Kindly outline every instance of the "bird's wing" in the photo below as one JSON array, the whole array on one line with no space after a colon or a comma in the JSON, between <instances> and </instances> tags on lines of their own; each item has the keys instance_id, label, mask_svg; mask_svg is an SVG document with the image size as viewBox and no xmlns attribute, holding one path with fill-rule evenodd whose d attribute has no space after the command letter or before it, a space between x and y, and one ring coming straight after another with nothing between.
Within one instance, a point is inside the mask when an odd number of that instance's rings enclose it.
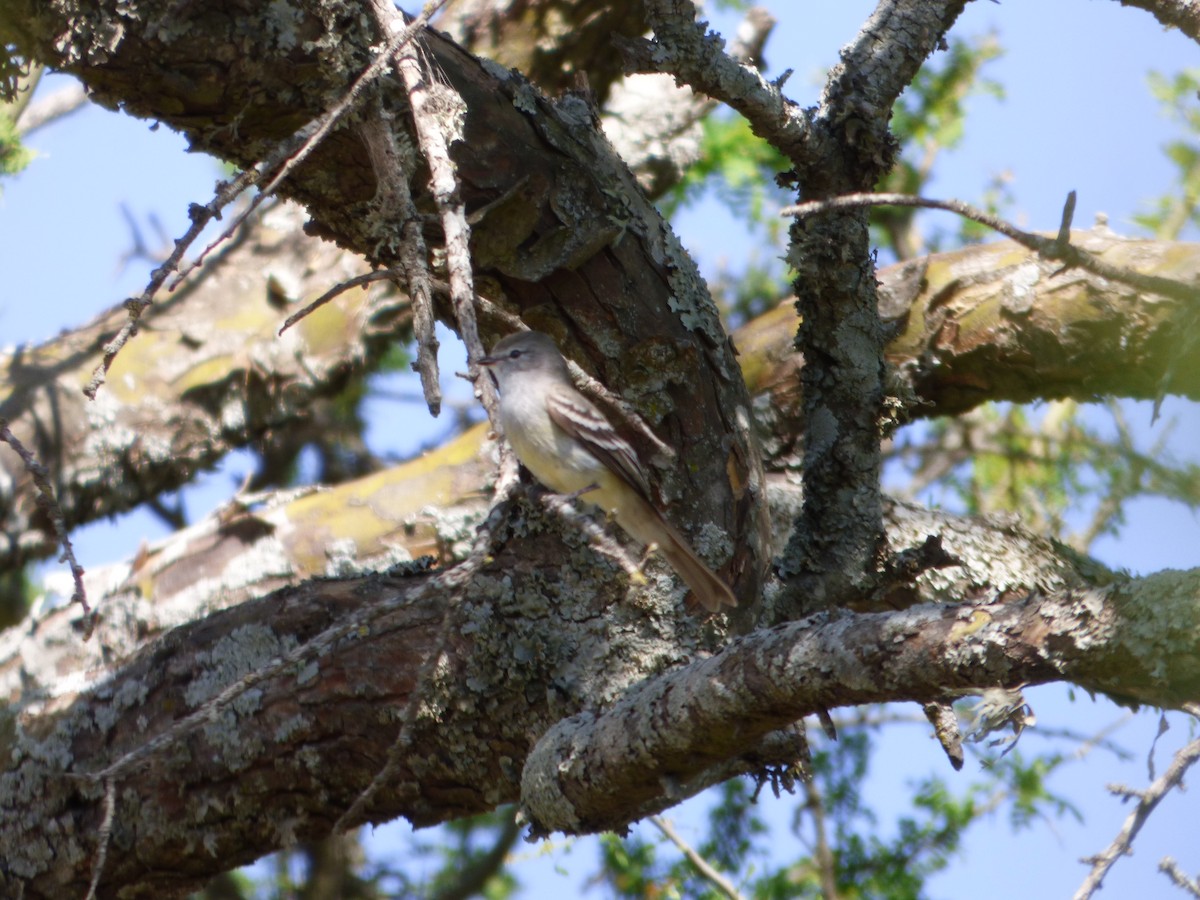
<instances>
[{"instance_id":1,"label":"bird's wing","mask_svg":"<svg viewBox=\"0 0 1200 900\"><path fill-rule=\"evenodd\" d=\"M633 449L613 428L602 412L588 400L576 391L556 390L547 395L547 410L553 423L586 448L608 468L636 489L648 501L651 496L648 481Z\"/></svg>"}]
</instances>

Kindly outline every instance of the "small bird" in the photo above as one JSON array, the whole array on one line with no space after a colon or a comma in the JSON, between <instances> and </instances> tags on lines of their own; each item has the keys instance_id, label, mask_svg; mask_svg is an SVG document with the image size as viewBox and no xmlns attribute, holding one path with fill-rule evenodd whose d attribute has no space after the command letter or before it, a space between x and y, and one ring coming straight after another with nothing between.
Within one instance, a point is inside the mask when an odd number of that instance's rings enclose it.
<instances>
[{"instance_id":1,"label":"small bird","mask_svg":"<svg viewBox=\"0 0 1200 900\"><path fill-rule=\"evenodd\" d=\"M714 612L738 605L731 589L708 568L686 541L653 505L648 480L633 448L615 430L600 409L575 388L566 362L549 335L533 331L514 334L500 340L479 363L492 371L500 391L499 418L507 438L521 462L546 486L559 493L581 492L584 498L614 516L618 524L641 545L655 545L705 608Z\"/></svg>"}]
</instances>

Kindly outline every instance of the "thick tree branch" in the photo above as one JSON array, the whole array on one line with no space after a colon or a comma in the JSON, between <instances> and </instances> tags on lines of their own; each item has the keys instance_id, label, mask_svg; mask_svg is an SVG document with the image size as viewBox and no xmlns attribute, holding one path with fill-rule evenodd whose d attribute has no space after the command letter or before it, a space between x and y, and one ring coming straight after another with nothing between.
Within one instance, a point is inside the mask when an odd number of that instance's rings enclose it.
<instances>
[{"instance_id":1,"label":"thick tree branch","mask_svg":"<svg viewBox=\"0 0 1200 900\"><path fill-rule=\"evenodd\" d=\"M1200 7L1192 0L1119 0L1121 5L1135 7L1148 11L1164 26L1178 28L1195 42L1200 43Z\"/></svg>"},{"instance_id":2,"label":"thick tree branch","mask_svg":"<svg viewBox=\"0 0 1200 900\"><path fill-rule=\"evenodd\" d=\"M680 463L657 472L663 497L679 502L685 519L717 523L737 550L726 573L755 595L764 565L759 461L749 433L748 398L710 297L697 270L600 133L591 107L574 97L551 104L520 76L471 57L436 32L427 32L422 44L466 103L462 138L450 148L463 205L472 215L472 253L476 278L508 313L524 313L528 324L555 335L571 354L629 400L680 455ZM151 0L132 10L118 0L51 7L21 0L0 10L0 36L24 53L80 75L98 101L156 118L186 133L194 146L246 167L267 156L302 122L311 121L374 60L376 35L356 2L310 0L287 6L289 19L280 21L280 7L238 7L222 17L214 5L180 7L168 0ZM305 204L315 220L310 227L388 268L397 261L379 235L398 234L405 223L375 202L377 183L367 151L354 128L332 132L280 189ZM387 108L404 109L407 94L395 78L378 81ZM412 189L418 207L432 198L419 178ZM188 73L177 79L147 80L146 70ZM500 329L486 319L479 324L486 344ZM236 65L226 60L230 46L240 47Z\"/></svg>"},{"instance_id":3,"label":"thick tree branch","mask_svg":"<svg viewBox=\"0 0 1200 900\"><path fill-rule=\"evenodd\" d=\"M51 603L34 615L35 623L0 634L0 696L11 702L55 692L62 672L100 672L127 661L140 648L197 616L262 598L283 587L334 576L348 578L410 564L450 565L462 558L487 507L483 491L494 464L480 425L454 442L416 461L330 489L281 492L273 496L241 497L190 528L140 550L132 560L90 571L85 582L100 611L94 641L74 639L74 610ZM1066 549L1023 532L1013 522L963 519L898 501L885 506L890 544L899 551L919 547L933 534L961 565L929 570L861 609L900 608L920 603L970 600L995 601L1035 591L1052 592L1081 587L1105 579L1103 567L1085 565ZM549 562L570 556L573 581L599 594L626 580L577 526L547 512L549 522L570 545L588 544L587 553L574 553L552 543L539 544ZM780 552L800 502L799 490L786 475L767 479L768 500L774 519L775 552ZM673 581L660 582L653 566L646 595L661 593L664 604L673 596ZM59 599L65 601L72 588L66 575ZM776 614L769 606L761 617L769 622Z\"/></svg>"},{"instance_id":4,"label":"thick tree branch","mask_svg":"<svg viewBox=\"0 0 1200 900\"><path fill-rule=\"evenodd\" d=\"M766 81L753 65L741 62L725 52L724 43L718 36L706 31L706 23L697 21L697 10L691 0L652 0L645 4L647 17L654 29L655 41L617 39L615 43L625 56L627 71L654 72L673 75L677 81L730 106L746 118L755 134L766 140L790 158L796 158L807 137L807 122L805 112L784 96L779 86Z\"/></svg>"},{"instance_id":5,"label":"thick tree branch","mask_svg":"<svg viewBox=\"0 0 1200 900\"><path fill-rule=\"evenodd\" d=\"M861 211L844 211L792 224L787 259L797 274L794 284L800 318L795 347L806 362L800 374L805 425L803 440L804 504L779 567L792 617L840 603L869 590L888 560L881 519L882 435L887 420L884 351L887 336L881 322L866 217ZM896 98L931 54L941 45L965 3L961 0L926 2L883 0L829 74L803 156L792 156L801 197L817 199L871 188L892 166L897 148L887 123Z\"/></svg>"},{"instance_id":6,"label":"thick tree branch","mask_svg":"<svg viewBox=\"0 0 1200 900\"><path fill-rule=\"evenodd\" d=\"M891 393L908 398L907 419L960 414L990 399L1020 402L1066 398L1088 401L1100 396L1155 399L1161 391L1200 400L1200 369L1170 363L1188 355L1200 328L1192 306L1136 290L1081 269L1066 269L1008 241L969 247L887 267L878 272L881 314L891 337L886 347ZM799 373L805 360L795 355L791 335L799 320L794 310L782 306L741 328L735 336L748 386L755 399L756 424L769 467L798 464L804 417ZM1196 245L1123 238L1100 226L1092 231L1071 233L1071 243L1111 267L1188 284L1200 279L1200 249Z\"/></svg>"},{"instance_id":7,"label":"thick tree branch","mask_svg":"<svg viewBox=\"0 0 1200 900\"><path fill-rule=\"evenodd\" d=\"M375 492L302 496L273 510L237 508L195 530L190 554L149 553L124 571L121 597L107 601L88 668L47 654L28 664L18 650L73 642L65 612L4 636L3 670L14 704L0 711L0 845L0 893L58 897L97 882L98 897L133 891L177 896L215 872L283 844L324 834L369 786L379 785L371 820L404 815L420 825L480 810L517 798L523 769L534 787L524 799L540 828L620 825L732 773L788 763L797 750L772 729L808 711L866 699L942 701L949 690L1063 678L1140 701L1174 705L1195 697L1200 572L1119 582L1043 542L896 507L891 548L902 552L938 532L960 565L872 591L837 585L837 598L873 609L940 598L972 602L821 618L760 632L700 663L723 639L687 613L665 571L644 591L631 589L578 533L548 523L539 505L514 502L493 558L470 570L469 590L447 588L457 570L404 566L371 578L316 581L263 597L268 584L405 558L404 530L419 523L394 509L414 486L374 483ZM683 460L663 468L663 493L724 527L739 551L732 568L747 595L759 595L759 567L767 554L763 479L749 432L749 401L695 271L595 132L594 110L575 97L551 105L517 77L480 64L431 35L439 61L467 101L466 139L450 148L473 219L473 257L500 314L483 331L516 315L558 336L576 357L629 398ZM248 165L334 98L374 53L357 4L318 0L230 11L222 4L55 4L19 0L0 12L0 35L79 71L109 103L121 102L187 130L193 140ZM878 438L882 341L861 221L849 216L804 238L806 302L837 306L805 346L809 356L842 327L867 338L831 352L811 384L828 393L809 402L808 429L853 451ZM842 160L814 190L868 178L889 151L878 101L940 37L955 4L883 3L873 25L912 40L901 60L880 53L890 42L865 33L847 53L854 66L831 82L823 125ZM317 228L385 265L395 260L380 235L398 234L405 217L377 202L378 176L353 128L333 134L284 187L308 202ZM171 571L182 610L219 594L253 553L240 604L140 646ZM829 513L863 499L869 532L834 536L849 555L803 562L836 573L843 559L861 562L888 506L864 480L842 494L825 492L814 508ZM480 509L475 497L440 503L432 533L445 563L470 527L451 514ZM330 499L354 521L342 541L295 524ZM845 422L825 420L839 377L858 395ZM176 75L166 85L137 83L149 64ZM877 448L851 461L855 479L877 465ZM405 94L389 82L380 103L401 109ZM65 41L67 15L86 26L78 43ZM629 736L644 735L653 751L647 765ZM403 710L405 743L398 749L396 710ZM805 179L821 169L816 155L805 158ZM409 473L433 482L443 469Z\"/></svg>"},{"instance_id":8,"label":"thick tree branch","mask_svg":"<svg viewBox=\"0 0 1200 900\"><path fill-rule=\"evenodd\" d=\"M823 708L901 699L923 702L995 688L1064 680L1130 701L1178 707L1200 694L1200 668L1192 652L1200 634L1200 569L1133 580L1105 589L1032 596L1005 604L916 607L900 613L822 615L742 637L715 656L635 686L608 710L585 712L557 723L532 749L522 776L522 805L537 833L602 831L622 827L628 809L677 802L663 784L684 785L706 768L742 753L769 732ZM1152 610L1163 626L1147 632L1145 614Z\"/></svg>"},{"instance_id":9,"label":"thick tree branch","mask_svg":"<svg viewBox=\"0 0 1200 900\"><path fill-rule=\"evenodd\" d=\"M526 538L509 540L454 609L448 655L426 691L393 787L377 795L372 821L403 815L420 824L473 813L516 798L521 765L533 739L569 715L554 736L584 721L601 723L632 714L632 700L660 690L714 704L676 719L674 703L657 708L658 740L676 746L640 777L624 770L620 755L586 771L632 791L596 790L607 799L603 814L589 808L591 786L574 784L576 758L561 777L584 827L631 820L725 776L785 762L786 756L759 754L761 734L813 707L892 699L924 701L956 689L1062 678L1143 702L1176 705L1197 689L1192 654L1200 612L1200 573L1171 573L1108 588L1060 589L1080 576L1022 570L1038 554L1014 532L948 539L970 581L980 578L973 561L1011 543L1014 571L997 568L985 597L1010 598L1010 603L932 607L803 623L759 633L709 661L632 687L700 652L696 625L671 592L616 604L624 580L580 587L581 543L560 544L539 528L536 506L524 506L514 521ZM443 633L446 596L427 588L431 576L406 576L396 575L308 584L246 603L170 632L124 662L118 626L141 631L132 607L108 600L95 683L81 670L68 682L53 678L65 661L46 660L46 680L12 671L25 696L7 714L14 763L5 771L0 840L24 851L3 860L4 891L24 881L27 897L56 896L91 877L92 841L103 815L102 792L61 774L97 772L171 728L183 717L222 693L221 710L144 757L135 777L116 771L118 807L99 897L133 882L169 894L290 840L319 837L375 776L390 750L395 728L379 728L376 710L405 708L415 684L416 666ZM69 617L56 616L38 626L5 634L24 643L70 644ZM197 840L212 846L214 855L185 852ZM529 798L544 825L544 792ZM927 534L934 521L915 520L910 534ZM34 851L53 846L53 862ZM1058 593L1030 591L1043 582ZM646 615L659 623L651 639ZM18 658L36 658L31 645Z\"/></svg>"}]
</instances>

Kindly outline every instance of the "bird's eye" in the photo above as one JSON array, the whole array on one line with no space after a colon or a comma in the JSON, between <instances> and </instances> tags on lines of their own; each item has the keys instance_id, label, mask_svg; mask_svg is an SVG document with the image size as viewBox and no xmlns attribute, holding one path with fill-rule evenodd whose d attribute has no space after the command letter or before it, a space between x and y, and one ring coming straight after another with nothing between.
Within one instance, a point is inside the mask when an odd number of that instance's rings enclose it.
<instances>
[{"instance_id":1,"label":"bird's eye","mask_svg":"<svg viewBox=\"0 0 1200 900\"><path fill-rule=\"evenodd\" d=\"M512 359L518 359L523 353L519 350L513 349L515 350L510 351L509 356Z\"/></svg>"}]
</instances>

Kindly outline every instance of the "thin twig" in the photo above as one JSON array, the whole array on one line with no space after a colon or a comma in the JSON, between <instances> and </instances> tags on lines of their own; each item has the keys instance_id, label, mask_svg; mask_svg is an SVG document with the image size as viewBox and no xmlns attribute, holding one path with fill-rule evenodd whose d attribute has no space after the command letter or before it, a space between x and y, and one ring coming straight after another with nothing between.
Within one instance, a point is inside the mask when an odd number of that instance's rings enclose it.
<instances>
[{"instance_id":1,"label":"thin twig","mask_svg":"<svg viewBox=\"0 0 1200 900\"><path fill-rule=\"evenodd\" d=\"M437 354L438 344L434 328L433 281L429 267L428 250L421 227L421 219L412 197L408 179L416 167L416 152L404 132L396 133L392 113L377 99L373 114L364 118L358 129L369 154L377 185L375 201L379 208L379 223L398 221L402 223L398 250L405 283L414 311L413 326L418 355L414 367L419 375L426 403L432 415L439 415L442 402Z\"/></svg>"},{"instance_id":2,"label":"thin twig","mask_svg":"<svg viewBox=\"0 0 1200 900\"><path fill-rule=\"evenodd\" d=\"M401 47L396 56L396 69L408 91L414 129L421 152L430 170L430 188L443 228L451 301L459 333L467 349L468 373L490 419L495 423L496 390L494 382L478 368L477 362L485 353L478 332L470 245L470 228L454 165L449 153L449 145L462 137L462 121L465 110L465 101L447 84L441 83L432 75L432 66L421 63L418 44L410 43ZM398 22L398 15L390 0L375 0L372 6L378 25L386 33Z\"/></svg>"},{"instance_id":3,"label":"thin twig","mask_svg":"<svg viewBox=\"0 0 1200 900\"><path fill-rule=\"evenodd\" d=\"M1074 896L1074 900L1088 900L1101 886L1104 878L1118 858L1129 853L1134 839L1158 804L1171 790L1180 786L1188 769L1200 759L1200 737L1190 742L1178 751L1164 774L1144 790L1133 792L1110 786L1110 791L1136 798L1137 804L1110 845L1098 854L1085 858L1084 862L1092 864L1092 869ZM1188 709L1194 715L1196 710Z\"/></svg>"},{"instance_id":4,"label":"thin twig","mask_svg":"<svg viewBox=\"0 0 1200 900\"><path fill-rule=\"evenodd\" d=\"M173 251L161 264L152 271L150 280L140 296L125 300L128 319L116 335L104 345L102 362L97 366L83 391L88 398L94 400L114 359L130 338L136 335L141 316L151 304L155 295L172 272L176 271L184 254L210 221L218 216L225 207L256 181L257 175L252 169L240 174L235 180L218 182L213 199L206 205L193 204L188 208L192 224L182 238L176 239Z\"/></svg>"},{"instance_id":5,"label":"thin twig","mask_svg":"<svg viewBox=\"0 0 1200 900\"><path fill-rule=\"evenodd\" d=\"M0 418L0 443L7 443L21 458L35 485L37 505L48 517L54 529L56 537L63 549L60 561L69 564L74 584L71 602L80 604L87 616L91 611L86 596L86 591L83 580L85 570L77 561L67 529L65 517L49 479L49 472L12 432L7 419ZM90 634L90 622L85 636Z\"/></svg>"},{"instance_id":6,"label":"thin twig","mask_svg":"<svg viewBox=\"0 0 1200 900\"><path fill-rule=\"evenodd\" d=\"M1167 875L1173 883L1194 897L1200 898L1200 881L1189 877L1172 857L1168 856L1161 860L1158 867L1160 871Z\"/></svg>"},{"instance_id":7,"label":"thin twig","mask_svg":"<svg viewBox=\"0 0 1200 900\"><path fill-rule=\"evenodd\" d=\"M129 315L127 322L105 346L103 359L84 388L85 396L94 400L116 355L137 332L140 317L172 272L177 273L170 289L174 290L187 276L199 266L211 251L229 238L299 163L303 161L341 118L352 108L369 84L383 72L400 46L418 32L447 0L431 0L416 19L406 28L399 30L388 43L387 48L368 67L336 105L316 120L304 126L283 142L260 165L249 168L232 180L218 182L214 197L204 206L194 204L188 209L192 224L183 237L176 240L174 249L168 258L152 272L150 280L140 296L125 301ZM247 207L196 259L186 266L180 265L183 256L209 222L218 217L223 209L246 190L273 173L272 180L252 200Z\"/></svg>"},{"instance_id":8,"label":"thin twig","mask_svg":"<svg viewBox=\"0 0 1200 900\"><path fill-rule=\"evenodd\" d=\"M398 266L382 270L378 270L348 279L334 286L308 305L288 317L280 328L277 334L281 335L292 326L341 294L356 287L368 285L377 281L392 280L404 277L404 270Z\"/></svg>"},{"instance_id":9,"label":"thin twig","mask_svg":"<svg viewBox=\"0 0 1200 900\"><path fill-rule=\"evenodd\" d=\"M101 824L97 832L97 846L89 888L84 900L96 900L98 887L103 871L111 839L111 835L115 816L115 782L113 778L107 778L104 785L103 814Z\"/></svg>"},{"instance_id":10,"label":"thin twig","mask_svg":"<svg viewBox=\"0 0 1200 900\"><path fill-rule=\"evenodd\" d=\"M1188 304L1200 304L1200 294L1195 287L1170 279L1143 274L1111 265L1093 254L1064 241L1025 231L992 214L960 201L948 201L894 193L855 193L823 200L806 202L782 209L780 216L809 217L830 211L880 205L910 206L945 210L980 223L1006 236L1044 258L1063 262L1067 268L1078 267L1101 277L1129 285L1143 292L1151 292ZM1064 219L1069 219L1068 213L1073 209L1075 193L1071 191L1064 207Z\"/></svg>"},{"instance_id":11,"label":"thin twig","mask_svg":"<svg viewBox=\"0 0 1200 900\"><path fill-rule=\"evenodd\" d=\"M676 832L670 822L661 816L655 815L650 817L650 821L678 848L697 870L701 876L712 884L730 900L743 900L743 896L727 878L710 864Z\"/></svg>"}]
</instances>

